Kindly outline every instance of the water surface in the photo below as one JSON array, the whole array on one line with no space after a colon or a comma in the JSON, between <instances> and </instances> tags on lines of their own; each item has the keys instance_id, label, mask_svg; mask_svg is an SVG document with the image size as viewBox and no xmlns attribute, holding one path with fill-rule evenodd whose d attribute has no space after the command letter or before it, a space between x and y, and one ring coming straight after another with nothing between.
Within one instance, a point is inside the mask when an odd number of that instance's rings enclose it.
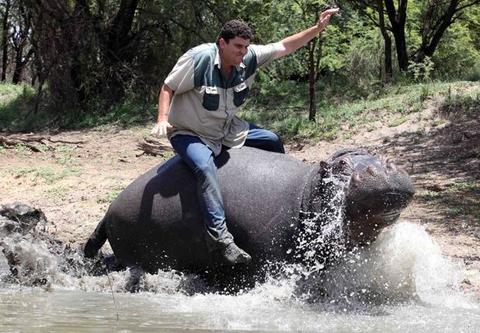
<instances>
[{"instance_id":1,"label":"water surface","mask_svg":"<svg viewBox=\"0 0 480 333\"><path fill-rule=\"evenodd\" d=\"M0 332L228 332L232 331L309 332L480 332L480 307L477 299L462 292L459 286L464 276L464 267L442 256L439 248L422 228L413 224L402 222L384 232L370 248L345 258L342 263L322 275L322 282L313 274L307 278L310 290L299 292L299 267L291 267L292 274L269 279L250 290L233 295L200 292L189 294L181 288L187 282L195 281L195 277L183 275L174 271L160 271L154 275L147 275L141 293L131 294L124 292L126 272L115 272L105 276L74 276L50 268L41 270L42 274L48 274L48 284L43 287L27 286L19 280L12 280L3 257L0 258ZM24 254L31 261L40 259L45 253L32 246ZM315 295L318 285L327 296Z\"/></svg>"}]
</instances>

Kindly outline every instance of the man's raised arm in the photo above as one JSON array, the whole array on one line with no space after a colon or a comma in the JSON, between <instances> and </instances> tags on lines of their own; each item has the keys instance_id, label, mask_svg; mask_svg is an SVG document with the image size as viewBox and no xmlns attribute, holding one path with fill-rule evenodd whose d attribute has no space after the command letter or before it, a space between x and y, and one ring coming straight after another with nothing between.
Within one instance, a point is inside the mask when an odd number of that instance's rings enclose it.
<instances>
[{"instance_id":1,"label":"man's raised arm","mask_svg":"<svg viewBox=\"0 0 480 333\"><path fill-rule=\"evenodd\" d=\"M290 54L294 52L298 49L305 45L316 36L325 29L329 22L332 15L337 14L340 8L332 8L326 10L321 13L318 21L316 25L305 30L285 38L279 42L282 46L275 55L275 58L279 58Z\"/></svg>"}]
</instances>

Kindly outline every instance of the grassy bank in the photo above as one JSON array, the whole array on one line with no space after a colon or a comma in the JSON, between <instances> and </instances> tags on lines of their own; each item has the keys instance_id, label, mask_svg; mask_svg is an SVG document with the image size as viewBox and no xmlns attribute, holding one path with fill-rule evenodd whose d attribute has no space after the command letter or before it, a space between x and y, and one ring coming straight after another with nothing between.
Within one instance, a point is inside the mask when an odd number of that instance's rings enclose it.
<instances>
[{"instance_id":1,"label":"grassy bank","mask_svg":"<svg viewBox=\"0 0 480 333\"><path fill-rule=\"evenodd\" d=\"M416 112L420 112L433 100L441 104L439 108L446 110L463 110L470 113L480 102L480 84L472 82L440 82L395 86L388 87L375 97L351 102L342 102L341 96L334 97L330 103L320 100L317 104L316 122L308 121L308 100L306 95L301 99L296 96L280 96L281 103L267 105L258 103L254 100L249 103L241 115L244 119L272 129L282 135L287 141L293 139L305 139L314 141L323 140L330 140L340 136L346 127L351 136L357 129L365 127L369 130L373 130L373 121L382 113L389 127L399 126L407 119L406 115ZM304 86L303 91L308 89Z\"/></svg>"},{"instance_id":2,"label":"grassy bank","mask_svg":"<svg viewBox=\"0 0 480 333\"><path fill-rule=\"evenodd\" d=\"M473 82L445 82L390 86L376 93L374 97L348 102L343 101L342 96L329 96L327 100L320 92L318 97L316 122L308 121L308 98L306 85L293 82L287 82L279 86L261 90L249 100L240 116L248 121L273 130L281 135L287 142L293 140L305 140L312 141L336 139L339 135L352 135L358 130L373 130L374 122L382 114L382 119L391 127L400 126L406 119L408 114L422 111L433 100L443 105L439 108L446 111L451 110L474 110L480 99L480 84ZM49 111L45 105L39 104L38 111L34 112L36 99L34 90L31 86L2 84L0 88L0 131L32 131L41 129L72 128L91 127L108 124L113 124L125 127L152 122L156 119L156 106L154 102L131 98L106 110L93 106L89 112L66 110Z\"/></svg>"},{"instance_id":3,"label":"grassy bank","mask_svg":"<svg viewBox=\"0 0 480 333\"><path fill-rule=\"evenodd\" d=\"M147 101L140 96L126 99L121 103L115 105L107 106L103 103L96 101L90 101L88 110L77 110L73 108L66 110L62 109L58 109L53 105L49 104L48 98L37 99L36 92L32 86L24 85L0 84L0 131L19 132L26 132L42 130L88 128L103 125L115 125L123 127L141 124L155 119L156 111L156 105Z\"/></svg>"}]
</instances>

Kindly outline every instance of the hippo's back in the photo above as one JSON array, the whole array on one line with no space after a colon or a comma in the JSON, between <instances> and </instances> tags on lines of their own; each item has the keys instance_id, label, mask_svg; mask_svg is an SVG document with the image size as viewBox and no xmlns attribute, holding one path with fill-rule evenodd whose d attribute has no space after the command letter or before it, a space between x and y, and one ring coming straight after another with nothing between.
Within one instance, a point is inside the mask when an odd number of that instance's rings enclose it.
<instances>
[{"instance_id":1,"label":"hippo's back","mask_svg":"<svg viewBox=\"0 0 480 333\"><path fill-rule=\"evenodd\" d=\"M153 271L165 265L179 269L204 267L211 262L204 240L204 225L197 198L196 182L192 172L179 157L175 157L153 168L130 184L111 205L106 217L106 229L109 241L117 258L125 264L137 264L148 270ZM265 258L282 256L295 228L305 190L314 168L284 154L271 153L248 147L223 152L216 160L221 191L223 196L228 228L233 235L237 244L251 254L254 260Z\"/></svg>"}]
</instances>

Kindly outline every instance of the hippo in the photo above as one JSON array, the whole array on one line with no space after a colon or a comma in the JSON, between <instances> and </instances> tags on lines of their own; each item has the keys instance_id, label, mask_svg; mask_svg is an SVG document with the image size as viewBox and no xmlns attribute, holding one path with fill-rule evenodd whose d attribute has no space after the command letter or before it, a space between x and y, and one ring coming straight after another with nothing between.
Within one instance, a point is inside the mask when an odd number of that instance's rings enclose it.
<instances>
[{"instance_id":1,"label":"hippo","mask_svg":"<svg viewBox=\"0 0 480 333\"><path fill-rule=\"evenodd\" d=\"M244 147L223 151L216 159L219 180L224 201L228 229L233 235L237 244L251 254L252 262L247 266L250 273L258 272L269 262L297 262L324 263L329 255L328 244L336 241L345 249L367 245L373 241L382 229L394 223L413 197L414 189L407 173L389 161L384 161L364 149L346 149L338 151L325 161L309 164L288 155ZM84 253L87 258L94 258L108 239L118 263L154 273L161 269L172 269L188 272L195 272L219 269L223 264L215 254L209 252L204 237L205 233L196 193L196 182L191 171L178 155L152 168L131 183L111 204L107 212L85 244Z\"/></svg>"}]
</instances>

